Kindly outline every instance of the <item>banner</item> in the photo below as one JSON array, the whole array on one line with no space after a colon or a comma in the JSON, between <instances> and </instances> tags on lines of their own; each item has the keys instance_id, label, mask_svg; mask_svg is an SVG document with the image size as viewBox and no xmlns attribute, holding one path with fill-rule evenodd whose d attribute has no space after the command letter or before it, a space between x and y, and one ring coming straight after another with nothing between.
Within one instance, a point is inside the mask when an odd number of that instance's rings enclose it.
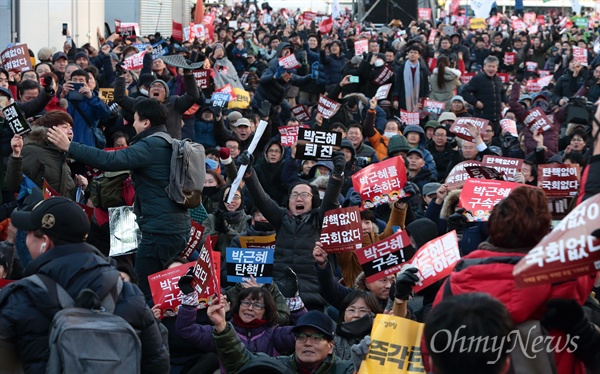
<instances>
[{"instance_id":1,"label":"banner","mask_svg":"<svg viewBox=\"0 0 600 374\"><path fill-rule=\"evenodd\" d=\"M143 67L143 59L146 52L145 50L144 50L123 60L123 68L127 70L141 70Z\"/></svg>"},{"instance_id":2,"label":"banner","mask_svg":"<svg viewBox=\"0 0 600 374\"><path fill-rule=\"evenodd\" d=\"M194 69L193 74L196 80L197 84L200 89L207 89L209 86L209 81L211 70L209 69L198 69L200 70L195 70Z\"/></svg>"},{"instance_id":3,"label":"banner","mask_svg":"<svg viewBox=\"0 0 600 374\"><path fill-rule=\"evenodd\" d=\"M596 274L600 267L600 240L591 234L598 229L598 222L600 222L600 194L596 194L584 201L576 207L547 235L514 267L513 274L515 278L515 284L519 287L525 287L546 284L558 283L586 275Z\"/></svg>"},{"instance_id":4,"label":"banner","mask_svg":"<svg viewBox=\"0 0 600 374\"><path fill-rule=\"evenodd\" d=\"M531 25L535 23L536 21L536 14L532 12L528 12L523 15L523 20L526 24Z\"/></svg>"},{"instance_id":5,"label":"banner","mask_svg":"<svg viewBox=\"0 0 600 374\"><path fill-rule=\"evenodd\" d=\"M577 195L579 187L579 176L580 172L578 164L543 164L538 166L538 186L542 188L548 197L573 197Z\"/></svg>"},{"instance_id":6,"label":"banner","mask_svg":"<svg viewBox=\"0 0 600 374\"><path fill-rule=\"evenodd\" d=\"M526 64L526 71L531 72L536 72L538 68L538 63L536 62L530 61L526 61L525 66Z\"/></svg>"},{"instance_id":7,"label":"banner","mask_svg":"<svg viewBox=\"0 0 600 374\"><path fill-rule=\"evenodd\" d=\"M131 206L122 206L108 209L109 219L110 245L110 251L109 255L112 257L135 253L141 241L141 232L138 226L135 215Z\"/></svg>"},{"instance_id":8,"label":"banner","mask_svg":"<svg viewBox=\"0 0 600 374\"><path fill-rule=\"evenodd\" d=\"M421 20L426 21L431 19L432 10L429 8L418 8L418 18Z\"/></svg>"},{"instance_id":9,"label":"banner","mask_svg":"<svg viewBox=\"0 0 600 374\"><path fill-rule=\"evenodd\" d=\"M471 178L466 180L460 193L458 206L466 209L472 213L472 219L470 216L468 221L488 221L490 213L495 205L500 202L503 198L507 197L514 188L525 185L516 183L503 181L480 179L473 179Z\"/></svg>"},{"instance_id":10,"label":"banner","mask_svg":"<svg viewBox=\"0 0 600 374\"><path fill-rule=\"evenodd\" d=\"M419 112L409 112L402 109L400 109L400 121L405 124L408 125L419 125L419 120L420 122L419 116Z\"/></svg>"},{"instance_id":11,"label":"banner","mask_svg":"<svg viewBox=\"0 0 600 374\"><path fill-rule=\"evenodd\" d=\"M15 134L23 135L28 133L32 130L24 115L18 106L17 102L13 102L13 103L9 105L2 109L4 116L5 121L8 122L9 127L11 131Z\"/></svg>"},{"instance_id":12,"label":"banner","mask_svg":"<svg viewBox=\"0 0 600 374\"><path fill-rule=\"evenodd\" d=\"M534 108L536 109L529 110L526 114L526 116L523 122L530 130L534 134L540 132L544 132L552 128L552 124L545 114L541 108Z\"/></svg>"},{"instance_id":13,"label":"banner","mask_svg":"<svg viewBox=\"0 0 600 374\"><path fill-rule=\"evenodd\" d=\"M7 48L0 54L0 58L3 68L8 71L23 72L33 70L33 67L30 59L29 52L27 44L19 44Z\"/></svg>"},{"instance_id":14,"label":"banner","mask_svg":"<svg viewBox=\"0 0 600 374\"><path fill-rule=\"evenodd\" d=\"M296 144L298 140L298 136L299 128L308 128L308 125L293 125L287 126L279 127L279 131L281 138L281 145L285 147L290 147Z\"/></svg>"},{"instance_id":15,"label":"banner","mask_svg":"<svg viewBox=\"0 0 600 374\"><path fill-rule=\"evenodd\" d=\"M413 289L415 293L450 275L454 267L461 257L457 239L456 231L454 230L426 243L415 253L411 261L411 267L415 267L420 270L416 273L420 280Z\"/></svg>"},{"instance_id":16,"label":"banner","mask_svg":"<svg viewBox=\"0 0 600 374\"><path fill-rule=\"evenodd\" d=\"M198 247L200 246L205 228L200 224L193 220L191 220L191 233L190 238L187 244L185 249L183 250L179 256L180 257L187 260Z\"/></svg>"},{"instance_id":17,"label":"banner","mask_svg":"<svg viewBox=\"0 0 600 374\"><path fill-rule=\"evenodd\" d=\"M481 29L487 29L485 18L473 18L471 19L470 20L470 29L474 30Z\"/></svg>"},{"instance_id":18,"label":"banner","mask_svg":"<svg viewBox=\"0 0 600 374\"><path fill-rule=\"evenodd\" d=\"M174 40L181 42L183 41L183 30L182 23L178 23L173 20L172 23L172 36Z\"/></svg>"},{"instance_id":19,"label":"banner","mask_svg":"<svg viewBox=\"0 0 600 374\"><path fill-rule=\"evenodd\" d=\"M500 124L502 131L502 133L508 133L515 137L518 137L518 133L516 123L514 120L508 119L502 119L501 121L500 119Z\"/></svg>"},{"instance_id":20,"label":"banner","mask_svg":"<svg viewBox=\"0 0 600 374\"><path fill-rule=\"evenodd\" d=\"M291 111L294 117L300 122L306 122L310 120L310 115L308 110L306 106L302 104L300 104L291 108Z\"/></svg>"},{"instance_id":21,"label":"banner","mask_svg":"<svg viewBox=\"0 0 600 374\"><path fill-rule=\"evenodd\" d=\"M368 209L377 206L381 204L396 201L405 195L403 189L407 181L406 170L402 156L396 156L365 167L352 175L352 181L354 189L360 194L362 201L362 209Z\"/></svg>"},{"instance_id":22,"label":"banner","mask_svg":"<svg viewBox=\"0 0 600 374\"><path fill-rule=\"evenodd\" d=\"M539 92L550 83L553 77L554 76L550 75L545 77L536 79L532 79L528 80L526 84L526 88L527 92L531 93L535 93Z\"/></svg>"},{"instance_id":23,"label":"banner","mask_svg":"<svg viewBox=\"0 0 600 374\"><path fill-rule=\"evenodd\" d=\"M407 259L402 248L408 247L411 243L407 232L404 230L395 233L389 237L369 246L355 250L355 254L365 274L367 282L371 283L390 275L394 275L400 271L402 266Z\"/></svg>"},{"instance_id":24,"label":"banner","mask_svg":"<svg viewBox=\"0 0 600 374\"><path fill-rule=\"evenodd\" d=\"M297 147L295 155L296 159L304 160L309 159L331 159L335 150L339 150L341 147L342 134L337 132L332 132L299 128L298 133Z\"/></svg>"},{"instance_id":25,"label":"banner","mask_svg":"<svg viewBox=\"0 0 600 374\"><path fill-rule=\"evenodd\" d=\"M391 88L392 84L390 83L383 85L378 88L374 97L375 98L378 100L383 100L387 98Z\"/></svg>"},{"instance_id":26,"label":"banner","mask_svg":"<svg viewBox=\"0 0 600 374\"><path fill-rule=\"evenodd\" d=\"M572 51L574 60L580 62L582 66L588 66L588 52L586 48L577 47L573 46L575 47L572 47Z\"/></svg>"},{"instance_id":27,"label":"banner","mask_svg":"<svg viewBox=\"0 0 600 374\"><path fill-rule=\"evenodd\" d=\"M446 102L441 102L428 99L424 99L424 108L427 112L439 115L444 111Z\"/></svg>"},{"instance_id":28,"label":"banner","mask_svg":"<svg viewBox=\"0 0 600 374\"><path fill-rule=\"evenodd\" d=\"M148 281L153 301L155 305L158 305L161 312L161 319L164 317L173 317L177 315L183 295L178 286L179 279L186 274L191 265L189 262L148 276Z\"/></svg>"},{"instance_id":29,"label":"banner","mask_svg":"<svg viewBox=\"0 0 600 374\"><path fill-rule=\"evenodd\" d=\"M221 92L216 92L215 90L212 95L210 101L211 99L212 106L215 107L223 108L227 106L231 98L230 94Z\"/></svg>"},{"instance_id":30,"label":"banner","mask_svg":"<svg viewBox=\"0 0 600 374\"><path fill-rule=\"evenodd\" d=\"M445 184L449 190L457 189L462 187L467 179L471 178L470 177L466 170L466 167L473 166L478 166L483 165L483 163L475 160L469 161L464 161L457 164L448 174L445 180Z\"/></svg>"},{"instance_id":31,"label":"banner","mask_svg":"<svg viewBox=\"0 0 600 374\"><path fill-rule=\"evenodd\" d=\"M280 66L284 67L286 69L296 69L300 67L301 66L299 62L297 60L295 54L290 54L290 55L278 59L279 65Z\"/></svg>"},{"instance_id":32,"label":"banner","mask_svg":"<svg viewBox=\"0 0 600 374\"><path fill-rule=\"evenodd\" d=\"M502 174L496 170L490 167L482 166L469 166L465 168L470 178L480 179L495 180L504 180Z\"/></svg>"},{"instance_id":33,"label":"banner","mask_svg":"<svg viewBox=\"0 0 600 374\"><path fill-rule=\"evenodd\" d=\"M369 41L366 39L362 39L358 40L354 43L355 55L361 55L366 52L368 51L368 45Z\"/></svg>"},{"instance_id":34,"label":"banner","mask_svg":"<svg viewBox=\"0 0 600 374\"><path fill-rule=\"evenodd\" d=\"M471 142L474 142L474 139L469 132L466 125L470 123L479 128L479 132L482 133L485 131L485 127L489 124L489 120L473 117L459 117L450 127L449 131L453 133L458 137Z\"/></svg>"},{"instance_id":35,"label":"banner","mask_svg":"<svg viewBox=\"0 0 600 374\"><path fill-rule=\"evenodd\" d=\"M267 248L274 249L276 241L276 234L264 236L238 236L242 248Z\"/></svg>"},{"instance_id":36,"label":"banner","mask_svg":"<svg viewBox=\"0 0 600 374\"><path fill-rule=\"evenodd\" d=\"M264 284L272 284L274 250L265 248L254 248L250 249L238 248L234 248L226 247L226 259L227 281L231 283L240 283L246 278L254 277L257 283Z\"/></svg>"},{"instance_id":37,"label":"banner","mask_svg":"<svg viewBox=\"0 0 600 374\"><path fill-rule=\"evenodd\" d=\"M515 179L516 173L520 172L523 164L523 159L503 157L487 155L483 156L483 164L491 167L498 171L503 173L507 176L509 181L514 181Z\"/></svg>"},{"instance_id":38,"label":"banner","mask_svg":"<svg viewBox=\"0 0 600 374\"><path fill-rule=\"evenodd\" d=\"M386 63L376 77L372 80L373 83L377 85L381 85L387 82L393 77L394 72Z\"/></svg>"},{"instance_id":39,"label":"banner","mask_svg":"<svg viewBox=\"0 0 600 374\"><path fill-rule=\"evenodd\" d=\"M194 279L192 283L194 288L198 293L200 299L204 299L209 301L212 296L220 294L220 253L212 250L212 240L205 240L205 244L200 251L200 254L193 269L193 277Z\"/></svg>"},{"instance_id":40,"label":"banner","mask_svg":"<svg viewBox=\"0 0 600 374\"><path fill-rule=\"evenodd\" d=\"M328 253L350 252L362 247L362 228L359 208L356 205L351 207L334 209L326 212L321 229L321 233L319 241L321 242L324 250Z\"/></svg>"},{"instance_id":41,"label":"banner","mask_svg":"<svg viewBox=\"0 0 600 374\"><path fill-rule=\"evenodd\" d=\"M250 93L240 88L235 87L237 88L233 88L235 98L230 100L227 107L229 109L247 109L250 104Z\"/></svg>"},{"instance_id":42,"label":"banner","mask_svg":"<svg viewBox=\"0 0 600 374\"><path fill-rule=\"evenodd\" d=\"M305 11L302 15L303 22L306 29L310 29L311 27L312 22L316 17L317 14L314 12L309 11Z\"/></svg>"},{"instance_id":43,"label":"banner","mask_svg":"<svg viewBox=\"0 0 600 374\"><path fill-rule=\"evenodd\" d=\"M322 118L329 119L334 116L341 107L341 103L331 99L321 94L319 98L318 105L317 109L320 114L321 112Z\"/></svg>"},{"instance_id":44,"label":"banner","mask_svg":"<svg viewBox=\"0 0 600 374\"><path fill-rule=\"evenodd\" d=\"M235 91L232 85L231 84L227 84L215 90L214 92L221 93L226 93L230 95L230 100L234 100L237 98L236 95Z\"/></svg>"},{"instance_id":45,"label":"banner","mask_svg":"<svg viewBox=\"0 0 600 374\"><path fill-rule=\"evenodd\" d=\"M324 18L319 24L319 27L318 27L321 34L328 34L332 29L333 25L333 21L331 17L326 17L328 18Z\"/></svg>"}]
</instances>

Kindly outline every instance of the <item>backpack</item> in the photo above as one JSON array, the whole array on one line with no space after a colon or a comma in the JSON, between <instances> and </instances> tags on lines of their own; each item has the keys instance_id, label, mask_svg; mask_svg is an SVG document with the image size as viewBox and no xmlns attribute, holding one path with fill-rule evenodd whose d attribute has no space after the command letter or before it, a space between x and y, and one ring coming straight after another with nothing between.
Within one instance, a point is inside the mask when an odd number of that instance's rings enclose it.
<instances>
[{"instance_id":1,"label":"backpack","mask_svg":"<svg viewBox=\"0 0 600 374\"><path fill-rule=\"evenodd\" d=\"M129 171L122 171L120 172L106 172L103 174L94 178L91 184L91 200L94 206L100 208L107 210L108 208L128 205L126 201L123 193L126 188L132 188L131 179Z\"/></svg>"},{"instance_id":2,"label":"backpack","mask_svg":"<svg viewBox=\"0 0 600 374\"><path fill-rule=\"evenodd\" d=\"M201 205L202 201L202 191L204 184L206 171L205 160L205 151L203 146L188 139L181 140L173 139L168 133L161 132L150 135L159 137L169 142L172 146L172 152L170 170L169 184L165 189L170 199L186 208L195 208Z\"/></svg>"},{"instance_id":3,"label":"backpack","mask_svg":"<svg viewBox=\"0 0 600 374\"><path fill-rule=\"evenodd\" d=\"M71 297L58 283L44 275L37 274L28 277L29 281L47 290L51 297L57 298L62 309L53 318L49 333L49 349L50 353L46 373L140 373L141 369L142 348L140 340L135 331L128 322L113 313L115 308L115 302L123 286L123 281L118 279L115 292L109 293L101 302L98 309L78 307L83 296L92 295L99 298L94 292L88 289L84 289L75 302Z\"/></svg>"}]
</instances>

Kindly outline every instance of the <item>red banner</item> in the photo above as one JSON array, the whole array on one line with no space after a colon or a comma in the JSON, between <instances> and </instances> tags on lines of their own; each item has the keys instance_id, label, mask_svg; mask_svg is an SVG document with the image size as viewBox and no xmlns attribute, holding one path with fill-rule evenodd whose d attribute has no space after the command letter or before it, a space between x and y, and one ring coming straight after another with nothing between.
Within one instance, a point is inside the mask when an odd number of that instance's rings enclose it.
<instances>
[{"instance_id":1,"label":"red banner","mask_svg":"<svg viewBox=\"0 0 600 374\"><path fill-rule=\"evenodd\" d=\"M408 125L419 125L419 119L420 113L418 112L409 112L402 109L400 109L400 121L405 124Z\"/></svg>"},{"instance_id":2,"label":"red banner","mask_svg":"<svg viewBox=\"0 0 600 374\"><path fill-rule=\"evenodd\" d=\"M445 107L445 102L441 102L428 99L424 99L424 108L427 112L436 114L440 114L444 111Z\"/></svg>"},{"instance_id":3,"label":"red banner","mask_svg":"<svg viewBox=\"0 0 600 374\"><path fill-rule=\"evenodd\" d=\"M366 52L368 51L368 45L369 41L366 39L360 39L355 42L354 47L355 51L355 55L361 55Z\"/></svg>"},{"instance_id":4,"label":"red banner","mask_svg":"<svg viewBox=\"0 0 600 374\"><path fill-rule=\"evenodd\" d=\"M345 208L340 208L327 211L324 218L319 241L321 242L324 250L329 253L350 252L362 247L362 228L359 208L355 206Z\"/></svg>"},{"instance_id":5,"label":"red banner","mask_svg":"<svg viewBox=\"0 0 600 374\"><path fill-rule=\"evenodd\" d=\"M221 87L214 91L214 93L222 93L229 94L230 96L230 101L236 100L237 96L231 84L227 84L227 85Z\"/></svg>"},{"instance_id":6,"label":"red banner","mask_svg":"<svg viewBox=\"0 0 600 374\"><path fill-rule=\"evenodd\" d=\"M174 40L179 41L183 41L183 28L182 23L178 23L173 20L172 23L172 36Z\"/></svg>"},{"instance_id":7,"label":"red banner","mask_svg":"<svg viewBox=\"0 0 600 374\"><path fill-rule=\"evenodd\" d=\"M319 98L317 110L321 114L323 118L328 119L334 116L341 107L341 103L331 99L321 94Z\"/></svg>"},{"instance_id":8,"label":"red banner","mask_svg":"<svg viewBox=\"0 0 600 374\"><path fill-rule=\"evenodd\" d=\"M526 114L526 116L523 122L530 130L534 134L540 132L544 132L548 130L552 127L552 124L545 114L541 108L534 108L536 109L529 110Z\"/></svg>"},{"instance_id":9,"label":"red banner","mask_svg":"<svg viewBox=\"0 0 600 374\"><path fill-rule=\"evenodd\" d=\"M367 282L371 283L387 276L397 274L406 260L403 249L411 244L410 239L406 231L404 230L395 233L389 237L367 247L356 250L355 253L362 268L365 273Z\"/></svg>"},{"instance_id":10,"label":"red banner","mask_svg":"<svg viewBox=\"0 0 600 374\"><path fill-rule=\"evenodd\" d=\"M404 193L402 189L406 183L407 179L405 166L402 156L396 156L361 169L352 176L353 187L360 195L363 203L362 208L368 209L384 203L395 201L403 197Z\"/></svg>"},{"instance_id":11,"label":"red banner","mask_svg":"<svg viewBox=\"0 0 600 374\"><path fill-rule=\"evenodd\" d=\"M536 72L538 68L538 63L536 62L531 61L527 61L526 64L526 71L531 72Z\"/></svg>"},{"instance_id":12,"label":"red banner","mask_svg":"<svg viewBox=\"0 0 600 374\"><path fill-rule=\"evenodd\" d=\"M284 67L286 69L296 69L300 67L301 66L299 62L297 60L295 55L294 54L290 54L290 55L278 59L279 65L280 66Z\"/></svg>"},{"instance_id":13,"label":"red banner","mask_svg":"<svg viewBox=\"0 0 600 374\"><path fill-rule=\"evenodd\" d=\"M503 173L507 176L509 181L514 181L516 173L520 172L523 164L523 159L503 157L487 155L483 156L483 164L491 167L498 171Z\"/></svg>"},{"instance_id":14,"label":"red banner","mask_svg":"<svg viewBox=\"0 0 600 374\"><path fill-rule=\"evenodd\" d=\"M600 259L600 240L590 234L598 229L600 218L600 194L596 194L579 205L570 213L547 235L514 267L513 274L515 278L515 284L519 287L524 287L562 282L582 276L597 273Z\"/></svg>"},{"instance_id":15,"label":"red banner","mask_svg":"<svg viewBox=\"0 0 600 374\"><path fill-rule=\"evenodd\" d=\"M306 29L310 29L312 22L316 17L317 14L315 12L305 11L302 15L303 22Z\"/></svg>"},{"instance_id":16,"label":"red banner","mask_svg":"<svg viewBox=\"0 0 600 374\"><path fill-rule=\"evenodd\" d=\"M490 167L482 166L469 166L465 168L470 178L480 179L495 180L504 180L502 174L496 170Z\"/></svg>"},{"instance_id":17,"label":"red banner","mask_svg":"<svg viewBox=\"0 0 600 374\"><path fill-rule=\"evenodd\" d=\"M198 223L191 219L191 233L190 238L185 249L179 256L187 260L191 255L198 247L201 243L202 237L205 229L202 225Z\"/></svg>"},{"instance_id":18,"label":"red banner","mask_svg":"<svg viewBox=\"0 0 600 374\"><path fill-rule=\"evenodd\" d=\"M173 317L177 315L183 294L178 287L178 282L181 277L186 274L191 265L192 264L186 263L148 276L148 280L154 304L159 306L161 313L161 317Z\"/></svg>"},{"instance_id":19,"label":"red banner","mask_svg":"<svg viewBox=\"0 0 600 374\"><path fill-rule=\"evenodd\" d=\"M306 106L302 104L295 106L291 108L291 111L294 116L298 121L302 122L306 122L310 120L310 115L308 110Z\"/></svg>"},{"instance_id":20,"label":"red banner","mask_svg":"<svg viewBox=\"0 0 600 374\"><path fill-rule=\"evenodd\" d=\"M377 85L381 85L387 82L392 78L394 73L392 69L386 64L379 73L379 74L371 81Z\"/></svg>"},{"instance_id":21,"label":"red banner","mask_svg":"<svg viewBox=\"0 0 600 374\"><path fill-rule=\"evenodd\" d=\"M209 79L211 74L211 70L209 69L198 69L200 70L195 70L194 69L193 74L196 80L197 84L200 89L207 89L209 86Z\"/></svg>"},{"instance_id":22,"label":"red banner","mask_svg":"<svg viewBox=\"0 0 600 374\"><path fill-rule=\"evenodd\" d=\"M285 147L291 147L297 143L298 137L299 128L308 128L308 125L301 125L297 126L292 124L291 126L287 126L279 127L279 132L281 136L281 145Z\"/></svg>"},{"instance_id":23,"label":"red banner","mask_svg":"<svg viewBox=\"0 0 600 374\"><path fill-rule=\"evenodd\" d=\"M576 61L580 62L582 66L587 66L588 64L588 52L586 48L577 47L573 47L572 49L573 53L573 59Z\"/></svg>"},{"instance_id":24,"label":"red banner","mask_svg":"<svg viewBox=\"0 0 600 374\"><path fill-rule=\"evenodd\" d=\"M392 84L390 83L383 85L378 88L374 97L375 98L378 100L383 100L387 98L391 88Z\"/></svg>"},{"instance_id":25,"label":"red banner","mask_svg":"<svg viewBox=\"0 0 600 374\"><path fill-rule=\"evenodd\" d=\"M577 195L579 187L579 174L580 172L578 164L543 164L538 166L538 186L542 188L548 197L568 197Z\"/></svg>"},{"instance_id":26,"label":"red banner","mask_svg":"<svg viewBox=\"0 0 600 374\"><path fill-rule=\"evenodd\" d=\"M487 221L493 207L503 199L508 196L513 189L524 185L511 182L482 179L467 179L463 186L459 199L458 207L459 206L464 208L473 213L471 221Z\"/></svg>"},{"instance_id":27,"label":"red banner","mask_svg":"<svg viewBox=\"0 0 600 374\"><path fill-rule=\"evenodd\" d=\"M328 34L332 29L333 25L333 21L331 17L327 17L320 22L319 26L319 30L321 34Z\"/></svg>"},{"instance_id":28,"label":"red banner","mask_svg":"<svg viewBox=\"0 0 600 374\"><path fill-rule=\"evenodd\" d=\"M507 65L512 65L515 63L516 59L516 52L506 52L504 55L504 64Z\"/></svg>"},{"instance_id":29,"label":"red banner","mask_svg":"<svg viewBox=\"0 0 600 374\"><path fill-rule=\"evenodd\" d=\"M466 180L470 178L470 177L466 170L466 167L473 166L477 166L482 165L482 162L473 160L471 161L465 161L461 162L454 167L447 176L444 184L451 190L461 188L464 184Z\"/></svg>"},{"instance_id":30,"label":"red banner","mask_svg":"<svg viewBox=\"0 0 600 374\"><path fill-rule=\"evenodd\" d=\"M423 245L414 255L411 262L411 266L420 270L417 274L420 280L412 290L417 292L450 275L454 267L461 257L458 244L456 232L454 230Z\"/></svg>"},{"instance_id":31,"label":"red banner","mask_svg":"<svg viewBox=\"0 0 600 374\"><path fill-rule=\"evenodd\" d=\"M124 69L129 70L141 70L143 67L143 59L146 52L145 50L129 57L124 60L123 59Z\"/></svg>"},{"instance_id":32,"label":"red banner","mask_svg":"<svg viewBox=\"0 0 600 374\"><path fill-rule=\"evenodd\" d=\"M449 130L457 136L465 140L472 142L475 140L470 134L467 128L467 124L471 123L472 124L479 128L479 132L482 133L485 131L485 127L489 124L489 120L473 117L459 117L452 125Z\"/></svg>"},{"instance_id":33,"label":"red banner","mask_svg":"<svg viewBox=\"0 0 600 374\"><path fill-rule=\"evenodd\" d=\"M430 20L431 18L432 11L431 8L418 8L418 18L423 21Z\"/></svg>"},{"instance_id":34,"label":"red banner","mask_svg":"<svg viewBox=\"0 0 600 374\"><path fill-rule=\"evenodd\" d=\"M502 128L502 133L510 133L513 137L518 137L517 126L516 128L516 123L514 120L508 119L502 119L500 122L501 130Z\"/></svg>"},{"instance_id":35,"label":"red banner","mask_svg":"<svg viewBox=\"0 0 600 374\"><path fill-rule=\"evenodd\" d=\"M23 72L33 70L32 64L30 59L29 52L27 44L19 44L14 46L6 48L0 55L2 67L8 71Z\"/></svg>"},{"instance_id":36,"label":"red banner","mask_svg":"<svg viewBox=\"0 0 600 374\"><path fill-rule=\"evenodd\" d=\"M207 299L214 295L220 295L220 253L212 251L211 240L207 240L201 251L193 270L193 284L195 289L198 293L200 299L205 298ZM219 254L219 261L218 262L213 258L215 253Z\"/></svg>"}]
</instances>

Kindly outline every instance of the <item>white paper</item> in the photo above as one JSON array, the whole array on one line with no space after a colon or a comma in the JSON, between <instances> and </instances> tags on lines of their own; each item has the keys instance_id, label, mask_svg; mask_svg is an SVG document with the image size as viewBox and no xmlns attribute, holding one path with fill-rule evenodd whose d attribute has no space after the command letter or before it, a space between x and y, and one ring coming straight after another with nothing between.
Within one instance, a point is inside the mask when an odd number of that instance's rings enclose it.
<instances>
[{"instance_id":1,"label":"white paper","mask_svg":"<svg viewBox=\"0 0 600 374\"><path fill-rule=\"evenodd\" d=\"M136 217L133 211L133 207L127 206L121 206L123 207L109 208L110 249L109 255L112 257L135 253L141 240L141 232L136 221Z\"/></svg>"}]
</instances>

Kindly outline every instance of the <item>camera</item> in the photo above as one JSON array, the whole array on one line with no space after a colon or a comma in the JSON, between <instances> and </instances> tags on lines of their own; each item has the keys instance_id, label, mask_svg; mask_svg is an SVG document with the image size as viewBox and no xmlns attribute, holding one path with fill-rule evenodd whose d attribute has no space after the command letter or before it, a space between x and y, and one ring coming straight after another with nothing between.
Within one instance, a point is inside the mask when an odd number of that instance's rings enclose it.
<instances>
[{"instance_id":1,"label":"camera","mask_svg":"<svg viewBox=\"0 0 600 374\"><path fill-rule=\"evenodd\" d=\"M575 123L584 125L588 125L592 123L594 119L595 114L597 107L594 103L588 101L586 97L577 96L570 98L567 104L565 123Z\"/></svg>"}]
</instances>

